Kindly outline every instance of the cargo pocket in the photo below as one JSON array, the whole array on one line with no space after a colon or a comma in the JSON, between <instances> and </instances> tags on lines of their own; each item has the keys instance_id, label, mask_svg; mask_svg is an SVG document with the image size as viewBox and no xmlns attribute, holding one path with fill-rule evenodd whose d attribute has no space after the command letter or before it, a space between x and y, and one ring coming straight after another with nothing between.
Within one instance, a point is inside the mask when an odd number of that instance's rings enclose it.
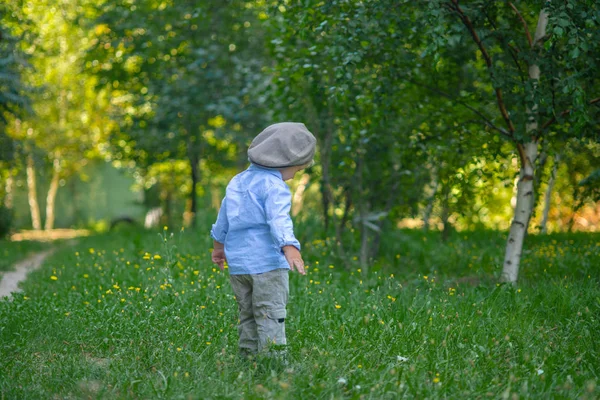
<instances>
[{"instance_id":1,"label":"cargo pocket","mask_svg":"<svg viewBox=\"0 0 600 400\"><path fill-rule=\"evenodd\" d=\"M280 323L284 323L287 315L286 309L280 309L276 310L271 310L267 311L267 317L272 320L276 321Z\"/></svg>"}]
</instances>

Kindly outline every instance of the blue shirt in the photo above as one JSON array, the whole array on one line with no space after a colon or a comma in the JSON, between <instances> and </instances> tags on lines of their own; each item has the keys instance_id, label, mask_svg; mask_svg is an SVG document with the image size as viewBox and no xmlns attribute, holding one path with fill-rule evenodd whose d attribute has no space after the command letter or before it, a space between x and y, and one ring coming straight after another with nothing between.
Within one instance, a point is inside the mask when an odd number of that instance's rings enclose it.
<instances>
[{"instance_id":1,"label":"blue shirt","mask_svg":"<svg viewBox=\"0 0 600 400\"><path fill-rule=\"evenodd\" d=\"M248 169L234 177L228 185L216 222L212 227L211 236L216 241L224 244L227 261L230 274L256 274L282 268L290 269L282 250L283 246L292 245L300 250L300 244L294 235L292 221L289 214L291 206L291 192L279 171L263 168L253 164Z\"/></svg>"}]
</instances>

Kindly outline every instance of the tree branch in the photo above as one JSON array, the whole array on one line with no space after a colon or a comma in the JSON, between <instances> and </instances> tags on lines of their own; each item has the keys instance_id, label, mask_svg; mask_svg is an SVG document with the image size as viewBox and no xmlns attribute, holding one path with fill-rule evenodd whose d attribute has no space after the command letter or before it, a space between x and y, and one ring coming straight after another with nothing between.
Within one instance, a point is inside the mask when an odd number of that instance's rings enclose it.
<instances>
[{"instance_id":1,"label":"tree branch","mask_svg":"<svg viewBox=\"0 0 600 400\"><path fill-rule=\"evenodd\" d=\"M484 124L491 128L512 139L511 133L497 126L491 122L491 120L480 111L466 103L459 100L447 93L437 88L415 81L411 79L405 79L409 82L417 86L425 88L434 93L438 94L451 100L463 106L479 116Z\"/></svg>"},{"instance_id":2,"label":"tree branch","mask_svg":"<svg viewBox=\"0 0 600 400\"><path fill-rule=\"evenodd\" d=\"M479 48L485 60L487 66L490 71L493 65L490 56L478 35L470 19L463 11L458 4L458 0L451 0L454 5L454 9L458 14L463 23L467 28L476 44ZM508 128L511 136L515 129L508 113L503 99L502 90L499 88L495 88L498 106Z\"/></svg>"},{"instance_id":3,"label":"tree branch","mask_svg":"<svg viewBox=\"0 0 600 400\"><path fill-rule=\"evenodd\" d=\"M549 120L543 124L541 130L545 130L546 129L555 122L556 122L557 118L558 117L554 116ZM588 104L591 105L595 104L600 102L600 97L599 97L590 101ZM571 108L566 110L559 114L562 117L569 114L571 112Z\"/></svg>"},{"instance_id":4,"label":"tree branch","mask_svg":"<svg viewBox=\"0 0 600 400\"><path fill-rule=\"evenodd\" d=\"M513 9L522 23L524 27L525 33L527 37L528 42L530 46L530 48L533 48L533 41L529 30L526 22L518 10L513 4L512 2L508 2L509 6Z\"/></svg>"}]
</instances>

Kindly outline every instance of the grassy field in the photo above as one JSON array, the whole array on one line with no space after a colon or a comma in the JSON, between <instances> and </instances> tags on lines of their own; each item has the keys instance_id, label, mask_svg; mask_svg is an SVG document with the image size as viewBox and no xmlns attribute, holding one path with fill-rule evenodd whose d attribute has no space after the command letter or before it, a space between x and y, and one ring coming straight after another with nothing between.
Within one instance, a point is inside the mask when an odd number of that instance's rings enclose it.
<instances>
[{"instance_id":1,"label":"grassy field","mask_svg":"<svg viewBox=\"0 0 600 400\"><path fill-rule=\"evenodd\" d=\"M25 290L10 301L0 301L0 399L79 398L163 398L167 399L254 398L394 399L399 398L600 398L600 286L600 235L529 236L518 288L495 285L505 235L493 232L460 233L443 244L436 232L401 231L383 243L386 256L367 273L354 266L350 271L337 261L327 240L307 241L303 254L310 267L308 276L291 275L287 325L291 366L271 369L266 361L250 363L238 360L235 303L226 275L210 264L210 241L205 232L172 232L168 229L160 233L129 231L80 239L75 246L58 250L23 286Z\"/></svg>"}]
</instances>

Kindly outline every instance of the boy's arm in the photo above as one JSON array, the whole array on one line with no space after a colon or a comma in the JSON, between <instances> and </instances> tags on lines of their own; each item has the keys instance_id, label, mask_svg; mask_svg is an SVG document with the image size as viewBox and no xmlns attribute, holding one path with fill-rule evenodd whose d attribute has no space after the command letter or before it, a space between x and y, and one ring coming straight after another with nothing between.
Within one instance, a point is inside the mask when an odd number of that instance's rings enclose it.
<instances>
[{"instance_id":1,"label":"boy's arm","mask_svg":"<svg viewBox=\"0 0 600 400\"><path fill-rule=\"evenodd\" d=\"M296 269L300 274L305 275L306 273L304 267L304 262L302 258L300 253L296 247L289 245L282 248L282 249L289 265L292 270Z\"/></svg>"},{"instance_id":2,"label":"boy's arm","mask_svg":"<svg viewBox=\"0 0 600 400\"><path fill-rule=\"evenodd\" d=\"M224 198L221 205L217 219L211 230L211 236L213 239L213 249L211 258L214 263L217 264L222 271L224 270L224 263L227 262L224 250L224 244L227 234L229 226L226 214L226 203Z\"/></svg>"},{"instance_id":3,"label":"boy's arm","mask_svg":"<svg viewBox=\"0 0 600 400\"><path fill-rule=\"evenodd\" d=\"M289 214L291 206L291 194L287 186L275 185L266 193L265 206L265 210L267 222L270 228L272 238L274 242L283 252L292 270L296 270L304 275L304 264L300 252L301 247L299 242L295 237L293 230L293 223Z\"/></svg>"},{"instance_id":4,"label":"boy's arm","mask_svg":"<svg viewBox=\"0 0 600 400\"><path fill-rule=\"evenodd\" d=\"M224 263L227 261L226 258L224 250L224 244L219 242L215 240L213 240L213 249L211 258L213 262L214 263L218 265L221 271L225 270L224 269Z\"/></svg>"},{"instance_id":5,"label":"boy's arm","mask_svg":"<svg viewBox=\"0 0 600 400\"><path fill-rule=\"evenodd\" d=\"M220 243L224 243L229 228L229 224L227 219L226 202L226 196L222 201L221 205L216 222L212 226L211 230L210 235L215 241Z\"/></svg>"}]
</instances>

